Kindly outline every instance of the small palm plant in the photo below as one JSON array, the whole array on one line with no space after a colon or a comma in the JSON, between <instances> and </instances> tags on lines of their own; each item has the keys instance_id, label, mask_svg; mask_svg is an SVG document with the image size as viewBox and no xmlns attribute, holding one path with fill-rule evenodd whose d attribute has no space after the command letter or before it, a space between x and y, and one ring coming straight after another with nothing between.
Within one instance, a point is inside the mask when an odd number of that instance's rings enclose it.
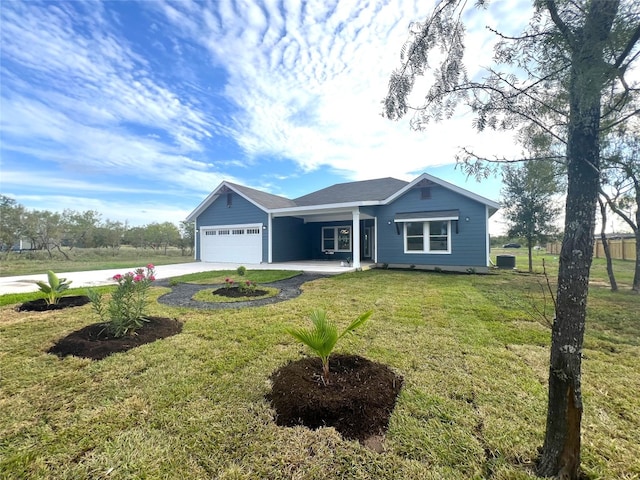
<instances>
[{"instance_id":1,"label":"small palm plant","mask_svg":"<svg viewBox=\"0 0 640 480\"><path fill-rule=\"evenodd\" d=\"M310 318L313 324L313 328L308 329L296 328L290 328L285 331L307 346L321 358L323 370L322 377L324 384L329 384L329 357L338 340L346 334L354 330L366 322L374 311L369 311L365 312L356 319L340 334L338 334L337 326L332 322L327 319L326 311L319 309L315 309L311 314Z\"/></svg>"},{"instance_id":2,"label":"small palm plant","mask_svg":"<svg viewBox=\"0 0 640 480\"><path fill-rule=\"evenodd\" d=\"M73 282L65 280L67 278L58 278L53 271L47 271L48 280L48 284L39 280L35 283L39 286L40 291L45 294L45 299L48 305L54 305L58 303L59 299L63 296L63 292L69 288L69 285Z\"/></svg>"}]
</instances>

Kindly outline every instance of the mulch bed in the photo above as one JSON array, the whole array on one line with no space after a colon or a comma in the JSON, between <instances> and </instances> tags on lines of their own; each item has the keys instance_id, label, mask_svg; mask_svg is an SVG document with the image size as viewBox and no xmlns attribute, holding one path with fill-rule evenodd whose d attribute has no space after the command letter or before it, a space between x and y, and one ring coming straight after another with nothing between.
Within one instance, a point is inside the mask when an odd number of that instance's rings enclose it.
<instances>
[{"instance_id":1,"label":"mulch bed","mask_svg":"<svg viewBox=\"0 0 640 480\"><path fill-rule=\"evenodd\" d=\"M178 334L182 331L182 323L175 319L163 317L148 317L149 322L139 329L133 335L117 338L110 335L107 324L103 323L92 324L73 332L56 343L46 352L62 357L70 355L95 360L100 360L114 353L123 352L139 346Z\"/></svg>"},{"instance_id":2,"label":"mulch bed","mask_svg":"<svg viewBox=\"0 0 640 480\"><path fill-rule=\"evenodd\" d=\"M266 396L276 411L276 423L281 426L303 425L313 429L328 426L334 427L343 437L364 442L371 437L385 434L388 427L389 418L395 406L396 400L403 383L403 378L397 375L386 366L355 355L341 355L337 354L330 357L330 383L326 386L320 377L322 366L319 358L306 358L286 364L271 375L272 391Z\"/></svg>"},{"instance_id":3,"label":"mulch bed","mask_svg":"<svg viewBox=\"0 0 640 480\"><path fill-rule=\"evenodd\" d=\"M250 290L244 290L239 287L223 287L217 289L213 291L213 295L217 295L232 298L257 297L265 295L268 293L266 290L256 289L252 291Z\"/></svg>"},{"instance_id":4,"label":"mulch bed","mask_svg":"<svg viewBox=\"0 0 640 480\"><path fill-rule=\"evenodd\" d=\"M45 311L58 310L73 307L82 306L90 302L89 296L64 296L59 299L57 304L53 304L49 305L44 298L25 302L19 305L14 309L17 311L36 311L40 312Z\"/></svg>"}]
</instances>

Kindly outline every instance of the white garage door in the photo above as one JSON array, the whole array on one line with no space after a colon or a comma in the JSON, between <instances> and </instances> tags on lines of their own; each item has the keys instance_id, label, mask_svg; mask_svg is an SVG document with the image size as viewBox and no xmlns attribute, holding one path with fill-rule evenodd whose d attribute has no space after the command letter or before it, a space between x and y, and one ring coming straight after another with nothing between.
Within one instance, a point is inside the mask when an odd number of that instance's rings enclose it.
<instances>
[{"instance_id":1,"label":"white garage door","mask_svg":"<svg viewBox=\"0 0 640 480\"><path fill-rule=\"evenodd\" d=\"M201 232L200 236L201 244L201 260L208 262L253 263L262 263L262 225L237 225L235 226L211 227L201 227Z\"/></svg>"}]
</instances>

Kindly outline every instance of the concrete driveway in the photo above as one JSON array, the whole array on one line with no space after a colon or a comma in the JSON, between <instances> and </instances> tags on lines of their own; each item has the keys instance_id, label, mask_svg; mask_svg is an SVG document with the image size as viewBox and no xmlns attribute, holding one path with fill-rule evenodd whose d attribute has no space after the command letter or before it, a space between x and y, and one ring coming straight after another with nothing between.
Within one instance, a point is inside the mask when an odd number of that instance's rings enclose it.
<instances>
[{"instance_id":1,"label":"concrete driveway","mask_svg":"<svg viewBox=\"0 0 640 480\"><path fill-rule=\"evenodd\" d=\"M342 266L340 262L324 261L306 261L304 262L294 262L263 264L242 264L249 270L293 270L329 274L336 274L354 270L353 268ZM124 268L78 272L55 272L58 277L73 281L70 288L87 287L114 284L113 275L125 273L139 266L133 266L129 268ZM227 263L190 262L186 263L156 266L156 279L164 279L191 273L221 270L235 270L241 264ZM11 293L24 293L38 291L38 287L34 282L39 281L47 282L47 274L0 277L0 295Z\"/></svg>"}]
</instances>

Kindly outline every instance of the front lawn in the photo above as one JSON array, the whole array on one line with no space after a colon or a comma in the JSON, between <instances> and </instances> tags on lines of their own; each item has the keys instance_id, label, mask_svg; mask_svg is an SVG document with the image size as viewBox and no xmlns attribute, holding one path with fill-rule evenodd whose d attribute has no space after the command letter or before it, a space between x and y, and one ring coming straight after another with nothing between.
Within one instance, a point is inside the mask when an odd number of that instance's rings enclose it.
<instances>
[{"instance_id":1,"label":"front lawn","mask_svg":"<svg viewBox=\"0 0 640 480\"><path fill-rule=\"evenodd\" d=\"M181 334L97 361L68 357L63 359L44 353L57 339L97 320L89 305L68 310L37 313L15 312L12 305L0 306L0 478L369 479L529 479L544 435L548 352L550 333L546 320L532 312L545 310L540 288L541 276L502 271L488 275L464 275L370 269L316 280L303 285L303 295L289 301L253 308L206 311L167 307L154 301L169 289L153 287L150 315L176 317L185 323ZM332 427L314 431L276 426L270 404L263 398L269 391L269 375L280 366L309 352L282 331L288 326L307 326L310 311L322 307L342 328L368 308L375 312L366 325L341 341L336 351L357 354L388 365L405 380L380 454L342 438ZM640 296L625 291L610 293L605 286L591 286L583 368L584 401L582 466L588 479L640 478Z\"/></svg>"}]
</instances>

